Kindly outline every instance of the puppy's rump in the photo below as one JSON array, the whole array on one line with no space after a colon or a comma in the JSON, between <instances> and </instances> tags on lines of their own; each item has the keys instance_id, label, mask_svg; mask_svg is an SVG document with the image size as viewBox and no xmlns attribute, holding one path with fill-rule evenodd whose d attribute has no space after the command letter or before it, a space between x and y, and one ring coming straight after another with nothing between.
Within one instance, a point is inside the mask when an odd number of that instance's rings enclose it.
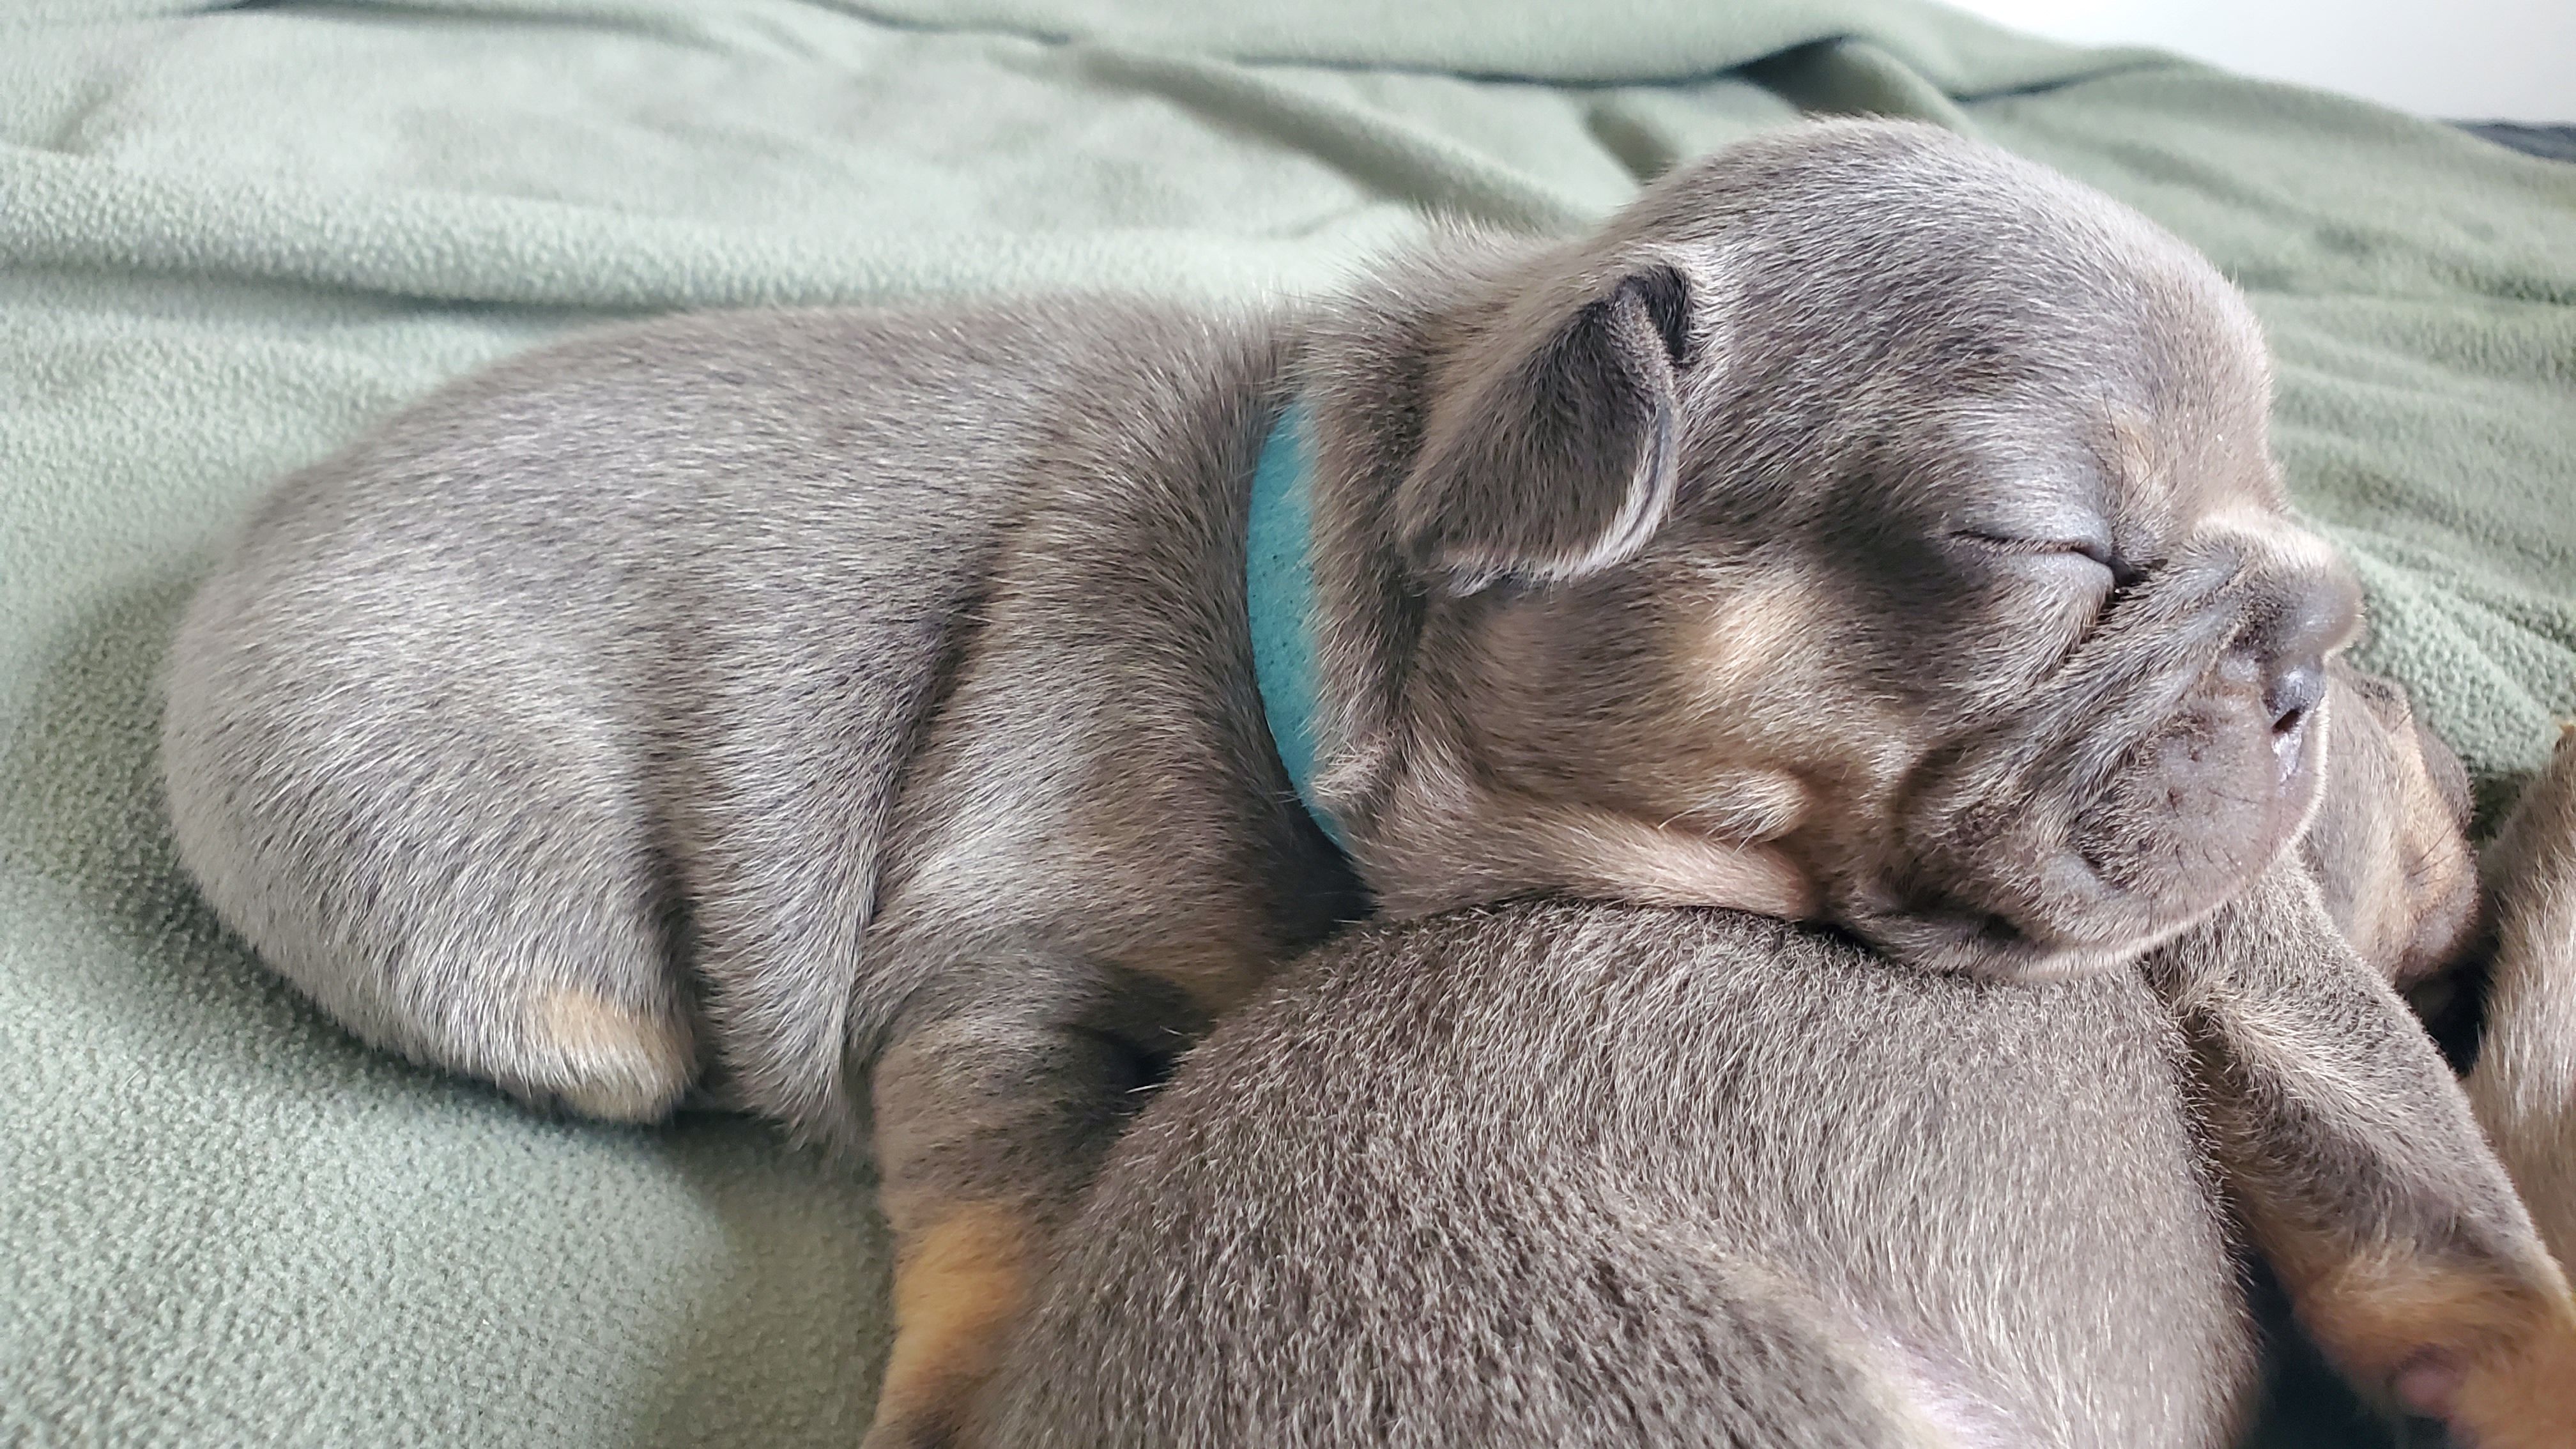
<instances>
[{"instance_id":1,"label":"puppy's rump","mask_svg":"<svg viewBox=\"0 0 2576 1449\"><path fill-rule=\"evenodd\" d=\"M2226 1441L2253 1375L2254 1349L2222 1220L2183 1106L2181 1042L2154 997L2131 975L2043 988L1904 973L1824 936L1733 913L1527 905L1357 933L1311 956L1284 987L1222 1027L1138 1121L1072 1227L989 1408L989 1442L1019 1445L1851 1443L2204 1445Z\"/></svg>"},{"instance_id":2,"label":"puppy's rump","mask_svg":"<svg viewBox=\"0 0 2576 1449\"><path fill-rule=\"evenodd\" d=\"M1079 331L1040 308L932 317L843 310L707 315L582 336L523 356L436 393L350 449L287 480L254 513L188 611L170 656L162 765L180 855L208 898L274 967L371 1042L596 1116L645 1121L665 1114L721 1046L744 1099L810 1132L824 1119L841 1069L841 1021L874 898L887 811L1009 515L1023 507L1046 431L1086 384ZM1177 329L1150 315L1092 311L1084 320L1156 338ZM996 353L1049 379L997 378Z\"/></svg>"}]
</instances>

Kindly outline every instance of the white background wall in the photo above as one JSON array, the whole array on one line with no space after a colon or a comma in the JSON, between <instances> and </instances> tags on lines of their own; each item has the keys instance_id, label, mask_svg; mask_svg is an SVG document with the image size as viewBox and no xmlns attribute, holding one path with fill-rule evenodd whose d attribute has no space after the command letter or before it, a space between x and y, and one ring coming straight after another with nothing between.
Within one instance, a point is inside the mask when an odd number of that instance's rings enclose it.
<instances>
[{"instance_id":1,"label":"white background wall","mask_svg":"<svg viewBox=\"0 0 2576 1449\"><path fill-rule=\"evenodd\" d=\"M2249 74L2336 90L2436 118L2576 122L2576 0L1949 0L1958 6L2009 26L2088 44L2134 43L2159 46Z\"/></svg>"}]
</instances>

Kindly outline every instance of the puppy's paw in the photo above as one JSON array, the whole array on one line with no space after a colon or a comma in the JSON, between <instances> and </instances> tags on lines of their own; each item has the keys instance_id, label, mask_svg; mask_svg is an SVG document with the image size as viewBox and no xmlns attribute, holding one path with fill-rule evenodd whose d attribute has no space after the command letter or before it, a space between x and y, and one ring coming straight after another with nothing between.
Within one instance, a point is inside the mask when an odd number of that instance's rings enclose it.
<instances>
[{"instance_id":1,"label":"puppy's paw","mask_svg":"<svg viewBox=\"0 0 2576 1449\"><path fill-rule=\"evenodd\" d=\"M2528 913L2547 913L2561 931L2576 915L2576 861L2576 722L2560 721L2560 734L2549 762L2524 790L2484 859L2485 872L2500 892Z\"/></svg>"},{"instance_id":2,"label":"puppy's paw","mask_svg":"<svg viewBox=\"0 0 2576 1449\"><path fill-rule=\"evenodd\" d=\"M522 1057L496 1076L513 1092L537 1102L612 1123L646 1123L664 1119L678 1106L697 1076L696 1046L687 1022L675 1013L659 1013L624 1005L579 988L558 988L540 994L529 1009Z\"/></svg>"},{"instance_id":3,"label":"puppy's paw","mask_svg":"<svg viewBox=\"0 0 2576 1449\"><path fill-rule=\"evenodd\" d=\"M2435 1351L2402 1369L2392 1385L2402 1405L2444 1422L2454 1449L2568 1449L2576 1444L2576 1305L2562 1300L2553 1314L2542 1315L2519 1335L2493 1344L2464 1362Z\"/></svg>"},{"instance_id":4,"label":"puppy's paw","mask_svg":"<svg viewBox=\"0 0 2576 1449\"><path fill-rule=\"evenodd\" d=\"M2420 1261L2389 1259L2353 1263L2311 1295L2304 1316L2329 1354L2353 1366L2364 1384L2375 1380L2402 1413L2444 1425L2451 1449L2576 1449L2576 1301L2553 1266L2537 1262L2529 1275L2508 1280L2491 1273L2442 1268Z\"/></svg>"},{"instance_id":5,"label":"puppy's paw","mask_svg":"<svg viewBox=\"0 0 2576 1449\"><path fill-rule=\"evenodd\" d=\"M865 1449L955 1449L976 1437L966 1429L971 1404L989 1376L1001 1344L1025 1304L1028 1291L1028 1253L1035 1230L1019 1210L995 1202L944 1204L936 1219L900 1236L894 1290L896 1333Z\"/></svg>"}]
</instances>

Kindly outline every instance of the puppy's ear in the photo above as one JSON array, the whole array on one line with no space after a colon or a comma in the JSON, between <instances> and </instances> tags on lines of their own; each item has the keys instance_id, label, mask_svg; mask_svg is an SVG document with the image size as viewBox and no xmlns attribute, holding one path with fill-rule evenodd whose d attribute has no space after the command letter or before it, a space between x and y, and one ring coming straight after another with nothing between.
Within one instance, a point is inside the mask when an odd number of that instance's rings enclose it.
<instances>
[{"instance_id":1,"label":"puppy's ear","mask_svg":"<svg viewBox=\"0 0 2576 1449\"><path fill-rule=\"evenodd\" d=\"M1656 259L1619 272L1544 307L1517 309L1443 380L1428 412L1420 454L1393 498L1393 521L1406 562L1423 578L1464 595L1506 579L1535 584L1565 583L1617 564L1644 547L1670 510L1676 487L1678 432L1677 374L1693 355L1691 280L1678 265Z\"/></svg>"}]
</instances>

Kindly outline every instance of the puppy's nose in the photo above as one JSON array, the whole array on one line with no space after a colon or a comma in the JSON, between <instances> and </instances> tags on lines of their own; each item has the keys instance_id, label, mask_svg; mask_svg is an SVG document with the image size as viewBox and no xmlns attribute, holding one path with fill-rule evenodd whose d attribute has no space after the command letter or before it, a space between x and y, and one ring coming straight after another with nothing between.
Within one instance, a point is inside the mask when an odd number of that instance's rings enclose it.
<instances>
[{"instance_id":1,"label":"puppy's nose","mask_svg":"<svg viewBox=\"0 0 2576 1449\"><path fill-rule=\"evenodd\" d=\"M2273 611L2246 641L2259 668L2278 779L2285 790L2301 777L2313 731L2309 725L2327 695L2326 655L2349 638L2358 620L2359 594L2352 580L2339 572L2301 579L2277 596Z\"/></svg>"},{"instance_id":2,"label":"puppy's nose","mask_svg":"<svg viewBox=\"0 0 2576 1449\"><path fill-rule=\"evenodd\" d=\"M2348 640L2358 620L2359 594L2351 579L2338 572L2300 580L2277 596L2266 616L2243 643L2258 668L2277 749L2282 750L2285 775L2296 763L2303 726L2326 697L2325 655Z\"/></svg>"},{"instance_id":3,"label":"puppy's nose","mask_svg":"<svg viewBox=\"0 0 2576 1449\"><path fill-rule=\"evenodd\" d=\"M2276 736L2288 735L2298 730L2323 700L2327 689L2327 679L2323 658L2319 656L2276 665L2266 685L2265 703L2272 717L2272 728Z\"/></svg>"}]
</instances>

